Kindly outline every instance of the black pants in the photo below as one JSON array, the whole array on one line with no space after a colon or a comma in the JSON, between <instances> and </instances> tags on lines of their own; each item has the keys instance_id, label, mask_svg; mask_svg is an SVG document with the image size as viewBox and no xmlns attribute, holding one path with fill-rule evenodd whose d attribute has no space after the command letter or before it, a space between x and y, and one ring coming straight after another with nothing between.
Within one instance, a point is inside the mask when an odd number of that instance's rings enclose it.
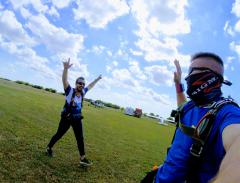
<instances>
[{"instance_id":1,"label":"black pants","mask_svg":"<svg viewBox=\"0 0 240 183\"><path fill-rule=\"evenodd\" d=\"M72 126L75 136L75 137L77 141L78 148L80 155L81 156L85 155L84 142L83 133L82 122L81 118L68 118L64 116L62 116L60 121L58 129L56 133L51 139L48 145L48 147L52 148L57 141L65 134L70 127L71 126Z\"/></svg>"}]
</instances>

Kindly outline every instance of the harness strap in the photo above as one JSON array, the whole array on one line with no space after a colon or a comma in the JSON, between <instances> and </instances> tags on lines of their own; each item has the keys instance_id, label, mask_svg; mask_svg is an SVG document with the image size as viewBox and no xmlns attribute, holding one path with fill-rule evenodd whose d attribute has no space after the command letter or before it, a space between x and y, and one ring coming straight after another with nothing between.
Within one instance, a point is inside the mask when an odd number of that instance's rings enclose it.
<instances>
[{"instance_id":1,"label":"harness strap","mask_svg":"<svg viewBox=\"0 0 240 183\"><path fill-rule=\"evenodd\" d=\"M239 107L232 99L226 98L227 99L222 99L222 100L215 103L207 113L202 118L198 123L197 127L195 129L195 133L193 137L191 138L194 138L194 142L191 146L190 149L190 153L189 166L191 167L186 177L186 183L196 183L199 181L197 177L197 172L201 163L203 159L203 155L205 151L205 145L206 143L209 139L209 137L212 132L212 128L218 112L224 105L231 104L236 106ZM213 138L211 139L214 139L217 134L218 133L214 133L212 136Z\"/></svg>"}]
</instances>

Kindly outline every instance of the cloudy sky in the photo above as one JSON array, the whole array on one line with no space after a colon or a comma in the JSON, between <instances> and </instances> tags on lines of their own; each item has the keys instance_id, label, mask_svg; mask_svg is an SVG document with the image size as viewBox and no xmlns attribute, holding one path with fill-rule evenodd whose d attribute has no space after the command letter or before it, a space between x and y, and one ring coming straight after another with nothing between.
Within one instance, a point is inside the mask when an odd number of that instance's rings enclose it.
<instances>
[{"instance_id":1,"label":"cloudy sky","mask_svg":"<svg viewBox=\"0 0 240 183\"><path fill-rule=\"evenodd\" d=\"M240 102L239 92L240 88L240 75L239 71L240 65L240 0L220 0L216 1L196 0L74 0L0 0L0 77L16 80L20 80L56 89L61 93L63 90L61 81L62 61L69 57L74 64L69 72L69 82L73 85L77 76L85 76L88 83L101 74L104 78L87 94L86 98L99 99L125 107L129 106L142 108L144 112L152 112L165 117L169 116L171 109L176 107L175 89L173 83L173 73L175 69L173 63L174 58L179 59L184 75L186 74L190 56L195 52L204 51L214 52L220 55L225 63L225 77L234 83L231 87L222 87L226 97L230 95Z\"/></svg>"}]
</instances>

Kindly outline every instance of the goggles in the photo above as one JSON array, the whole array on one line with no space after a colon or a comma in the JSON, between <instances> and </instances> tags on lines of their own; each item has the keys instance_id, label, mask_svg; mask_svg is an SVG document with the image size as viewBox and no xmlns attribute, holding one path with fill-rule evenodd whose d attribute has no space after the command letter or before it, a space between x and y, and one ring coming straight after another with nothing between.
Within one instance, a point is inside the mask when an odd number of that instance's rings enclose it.
<instances>
[{"instance_id":1,"label":"goggles","mask_svg":"<svg viewBox=\"0 0 240 183\"><path fill-rule=\"evenodd\" d=\"M208 68L204 67L193 67L189 69L188 77L187 75L185 78L185 80L187 80L191 74L192 73L194 72L192 71L198 71L207 72L211 72L217 75L220 79L222 83L227 85L230 86L233 84L229 81L228 80L224 80L223 76L216 72Z\"/></svg>"}]
</instances>

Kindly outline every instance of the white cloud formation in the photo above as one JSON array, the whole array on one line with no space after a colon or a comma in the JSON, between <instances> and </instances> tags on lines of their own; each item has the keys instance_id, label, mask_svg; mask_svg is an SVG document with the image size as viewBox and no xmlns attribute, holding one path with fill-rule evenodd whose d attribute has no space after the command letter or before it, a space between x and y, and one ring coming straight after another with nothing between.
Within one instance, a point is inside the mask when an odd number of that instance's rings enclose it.
<instances>
[{"instance_id":1,"label":"white cloud formation","mask_svg":"<svg viewBox=\"0 0 240 183\"><path fill-rule=\"evenodd\" d=\"M145 70L145 73L149 76L150 80L153 84L159 85L162 84L160 85L166 84L168 86L172 86L173 80L173 73L166 67L168 66L152 65L154 66L145 67L144 72Z\"/></svg>"},{"instance_id":2,"label":"white cloud formation","mask_svg":"<svg viewBox=\"0 0 240 183\"><path fill-rule=\"evenodd\" d=\"M99 1L91 0L79 0L76 2L78 7L75 9L73 9L75 19L78 20L84 19L89 25L90 26L96 28L104 28L107 24L115 19L128 13L129 12L129 8L125 0L103 0Z\"/></svg>"},{"instance_id":3,"label":"white cloud formation","mask_svg":"<svg viewBox=\"0 0 240 183\"><path fill-rule=\"evenodd\" d=\"M235 0L235 1L232 6L232 13L233 13L238 17L240 17L240 0Z\"/></svg>"},{"instance_id":4,"label":"white cloud formation","mask_svg":"<svg viewBox=\"0 0 240 183\"><path fill-rule=\"evenodd\" d=\"M35 44L35 42L27 33L24 29L21 23L17 20L15 15L12 11L6 10L2 12L1 11L0 21L0 25L1 29L0 30L0 34L2 37L4 39L8 41L14 42L14 43L18 44L31 46Z\"/></svg>"},{"instance_id":5,"label":"white cloud formation","mask_svg":"<svg viewBox=\"0 0 240 183\"><path fill-rule=\"evenodd\" d=\"M224 65L225 70L226 69L230 68L229 67L232 63L235 58L236 57L230 56L228 56Z\"/></svg>"},{"instance_id":6,"label":"white cloud formation","mask_svg":"<svg viewBox=\"0 0 240 183\"><path fill-rule=\"evenodd\" d=\"M119 81L119 84L123 83L122 84L126 87L130 87L128 86L138 88L139 86L139 82L133 78L131 74L128 69L116 69L112 71L112 75L114 79L114 80Z\"/></svg>"},{"instance_id":7,"label":"white cloud formation","mask_svg":"<svg viewBox=\"0 0 240 183\"><path fill-rule=\"evenodd\" d=\"M143 32L152 34L156 36L160 34L169 35L173 35L189 33L190 31L190 21L186 19L184 10L187 5L187 0L174 0L170 1L166 0L151 0L147 1L141 0L132 0L131 3L131 7L132 13L136 19L141 31Z\"/></svg>"},{"instance_id":8,"label":"white cloud formation","mask_svg":"<svg viewBox=\"0 0 240 183\"><path fill-rule=\"evenodd\" d=\"M235 34L234 30L233 30L232 26L229 25L229 21L226 21L225 25L224 26L224 31L228 34L232 36L236 35Z\"/></svg>"},{"instance_id":9,"label":"white cloud formation","mask_svg":"<svg viewBox=\"0 0 240 183\"><path fill-rule=\"evenodd\" d=\"M98 54L98 55L103 53L103 52L106 48L104 46L100 45L96 46L98 45L94 45L91 50L93 53Z\"/></svg>"},{"instance_id":10,"label":"white cloud formation","mask_svg":"<svg viewBox=\"0 0 240 183\"><path fill-rule=\"evenodd\" d=\"M48 10L50 11L47 11L47 15L48 14L52 16L54 16L58 18L60 17L60 15L56 9L55 7L51 6L52 7Z\"/></svg>"},{"instance_id":11,"label":"white cloud formation","mask_svg":"<svg viewBox=\"0 0 240 183\"><path fill-rule=\"evenodd\" d=\"M48 62L48 59L43 57L38 56L36 52L32 49L28 47L22 45L18 45L13 42L7 42L1 39L1 36L0 38L0 47L9 53L15 55L18 59L22 61L21 63L27 67L28 67L39 72L40 72L47 77L56 79L57 77L57 76L54 71L47 66Z\"/></svg>"},{"instance_id":12,"label":"white cloud formation","mask_svg":"<svg viewBox=\"0 0 240 183\"><path fill-rule=\"evenodd\" d=\"M107 65L106 68L106 72L109 73L112 69L113 68L109 65Z\"/></svg>"},{"instance_id":13,"label":"white cloud formation","mask_svg":"<svg viewBox=\"0 0 240 183\"><path fill-rule=\"evenodd\" d=\"M169 38L162 41L149 37L141 37L136 43L136 44L141 50L145 51L145 58L147 61L166 60L170 60L171 56L176 54L177 52L177 46L180 44L178 40Z\"/></svg>"},{"instance_id":14,"label":"white cloud formation","mask_svg":"<svg viewBox=\"0 0 240 183\"><path fill-rule=\"evenodd\" d=\"M51 0L52 4L59 9L65 8L69 6L69 5L72 0Z\"/></svg>"},{"instance_id":15,"label":"white cloud formation","mask_svg":"<svg viewBox=\"0 0 240 183\"><path fill-rule=\"evenodd\" d=\"M240 56L240 44L238 44L233 41L233 42L230 43L230 49L238 54L239 58Z\"/></svg>"},{"instance_id":16,"label":"white cloud formation","mask_svg":"<svg viewBox=\"0 0 240 183\"><path fill-rule=\"evenodd\" d=\"M143 71L141 70L138 62L136 61L129 61L129 69L132 74L137 78L141 80L146 80L147 78Z\"/></svg>"},{"instance_id":17,"label":"white cloud formation","mask_svg":"<svg viewBox=\"0 0 240 183\"><path fill-rule=\"evenodd\" d=\"M115 60L114 59L113 64L115 67L118 66L118 62Z\"/></svg>"},{"instance_id":18,"label":"white cloud formation","mask_svg":"<svg viewBox=\"0 0 240 183\"><path fill-rule=\"evenodd\" d=\"M239 33L240 31L240 20L238 20L234 27L234 30Z\"/></svg>"},{"instance_id":19,"label":"white cloud formation","mask_svg":"<svg viewBox=\"0 0 240 183\"><path fill-rule=\"evenodd\" d=\"M129 50L131 54L132 52L132 55L137 56L142 56L144 54L140 51L137 51L130 48Z\"/></svg>"},{"instance_id":20,"label":"white cloud formation","mask_svg":"<svg viewBox=\"0 0 240 183\"><path fill-rule=\"evenodd\" d=\"M21 7L20 10L20 12L24 19L25 17L25 19L31 16L31 14L29 10L27 8Z\"/></svg>"},{"instance_id":21,"label":"white cloud formation","mask_svg":"<svg viewBox=\"0 0 240 183\"><path fill-rule=\"evenodd\" d=\"M108 65L106 65L106 70L108 74L110 72L113 71L113 69L115 69L118 65L118 61L114 60L113 62L112 60L112 63Z\"/></svg>"},{"instance_id":22,"label":"white cloud formation","mask_svg":"<svg viewBox=\"0 0 240 183\"><path fill-rule=\"evenodd\" d=\"M9 0L13 6L14 9L19 9L23 7L27 7L28 5L32 5L32 6L35 10L36 11L40 13L44 13L48 10L48 6L43 4L41 0Z\"/></svg>"},{"instance_id":23,"label":"white cloud formation","mask_svg":"<svg viewBox=\"0 0 240 183\"><path fill-rule=\"evenodd\" d=\"M41 13L45 13L52 16L59 17L60 17L60 15L56 9L55 7L60 8L58 9L62 8L67 7L71 0L51 0L48 2L49 1L33 0L10 0L10 1L12 5L15 10L19 9L21 13L24 18L28 18L30 14L27 11L30 6L32 6L36 12ZM47 3L51 2L52 1L53 6L48 7Z\"/></svg>"},{"instance_id":24,"label":"white cloud formation","mask_svg":"<svg viewBox=\"0 0 240 183\"><path fill-rule=\"evenodd\" d=\"M112 57L113 53L109 50L107 50L107 55L110 57Z\"/></svg>"},{"instance_id":25,"label":"white cloud formation","mask_svg":"<svg viewBox=\"0 0 240 183\"><path fill-rule=\"evenodd\" d=\"M173 108L175 108L175 101L171 100L169 96L164 94L159 94L152 89L151 88L143 87L142 85L138 84L136 85L126 84L126 80L129 80L131 75L128 71L122 69L117 71L117 75L116 72L113 77L109 78L108 77L104 77L102 83L103 83L100 88L104 90L105 90L101 96L100 96L104 101L104 99L108 101L112 99L115 99L111 102L117 103L116 102L120 105L126 107L128 106L137 107L143 108L143 110L149 112L153 112L151 106L159 106L161 109L164 105L164 109L166 109L166 111L170 111ZM121 80L120 81L117 77L122 74L127 74L127 77L121 78ZM118 92L113 92L112 89L114 87L118 88L121 90ZM155 113L156 112L159 113L159 111L163 112L162 110L156 109ZM135 80L136 83L139 83L139 80ZM104 97L104 96L107 92L107 96ZM116 95L119 96L116 98ZM118 97L119 97L120 100L118 100Z\"/></svg>"},{"instance_id":26,"label":"white cloud formation","mask_svg":"<svg viewBox=\"0 0 240 183\"><path fill-rule=\"evenodd\" d=\"M65 58L70 57L74 59L72 60L77 60L77 56L80 51L83 47L83 43L84 37L80 34L75 34L67 32L66 30L60 27L57 27L49 22L49 20L43 15L39 15L37 16L31 16L26 26L38 39L39 43L43 43L51 52L61 58Z\"/></svg>"},{"instance_id":27,"label":"white cloud formation","mask_svg":"<svg viewBox=\"0 0 240 183\"><path fill-rule=\"evenodd\" d=\"M150 61L165 61L169 62L180 55L184 55L178 52L178 48L182 43L173 37L180 34L186 34L190 32L190 22L185 16L185 8L187 5L187 0L174 0L170 1L166 0L149 0L148 2L143 0L132 0L130 4L131 4L132 15L134 16L137 22L139 29L135 33L139 38L135 43L138 48L144 52L145 56L144 55L145 60Z\"/></svg>"}]
</instances>

